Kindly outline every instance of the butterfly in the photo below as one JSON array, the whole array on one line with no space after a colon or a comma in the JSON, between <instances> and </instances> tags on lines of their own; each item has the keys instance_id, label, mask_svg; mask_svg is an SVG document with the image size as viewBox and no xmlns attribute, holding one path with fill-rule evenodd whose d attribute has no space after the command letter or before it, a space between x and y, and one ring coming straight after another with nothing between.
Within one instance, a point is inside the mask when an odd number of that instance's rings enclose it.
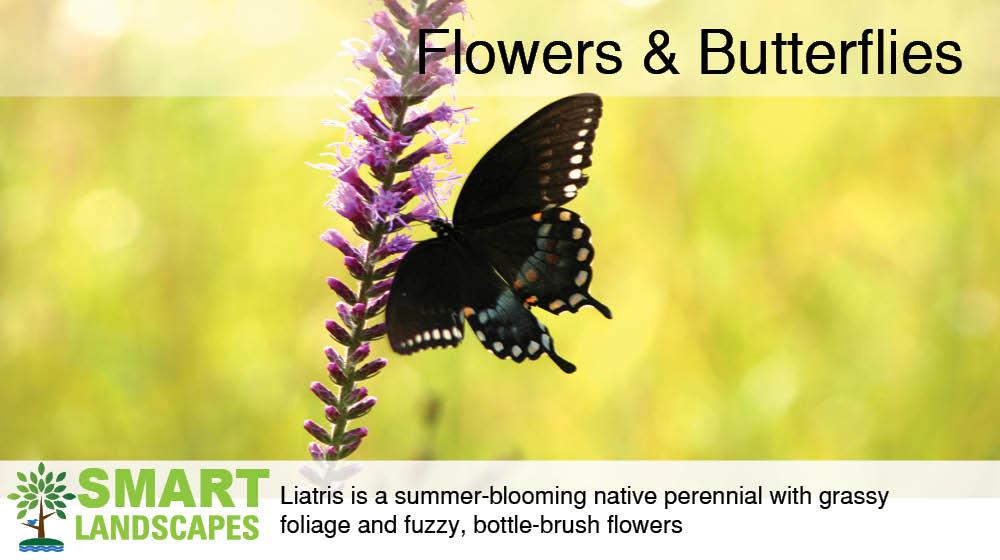
<instances>
[{"instance_id":1,"label":"butterfly","mask_svg":"<svg viewBox=\"0 0 1000 560\"><path fill-rule=\"evenodd\" d=\"M429 223L436 237L419 242L404 255L395 276L386 309L387 334L392 350L408 355L423 349L458 346L465 336L465 322L487 350L502 359L511 358L516 362L547 355L567 374L577 367L557 354L549 330L530 312L533 306L555 314L591 306L610 319L612 311L587 292L592 279L593 247L590 242L591 233L578 214L562 207L574 198L589 179L582 171L590 166L595 134L602 112L602 100L595 94L579 94L550 103L512 130L482 157L466 180L456 203L452 223L437 218Z\"/></svg>"}]
</instances>

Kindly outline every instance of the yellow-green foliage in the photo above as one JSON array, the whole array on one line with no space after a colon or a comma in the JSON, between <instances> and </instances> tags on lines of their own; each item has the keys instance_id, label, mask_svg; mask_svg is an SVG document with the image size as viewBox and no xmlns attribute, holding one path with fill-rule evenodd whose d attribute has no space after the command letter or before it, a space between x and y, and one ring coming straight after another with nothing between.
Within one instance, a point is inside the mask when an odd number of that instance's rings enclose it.
<instances>
[{"instance_id":1,"label":"yellow-green foliage","mask_svg":"<svg viewBox=\"0 0 1000 560\"><path fill-rule=\"evenodd\" d=\"M995 99L755 99L609 98L598 134L590 184L572 205L595 231L595 294L616 312L612 322L589 310L546 320L561 353L581 367L568 377L546 360L522 365L498 361L476 344L404 358L390 355L390 366L369 385L381 404L364 422L372 431L358 458L534 458L538 459L715 458L1000 458L1000 187L1000 103ZM303 164L341 133L318 125L321 118L341 118L332 98L11 98L0 100L0 336L2 458L305 458L303 419L321 412L307 384L324 376L324 319L336 313L324 277L344 274L337 254L317 237L341 219L321 206L331 181ZM477 109L455 163L464 173L501 134L550 98L461 99ZM438 425L429 430L422 411L432 397L441 399Z\"/></svg>"}]
</instances>

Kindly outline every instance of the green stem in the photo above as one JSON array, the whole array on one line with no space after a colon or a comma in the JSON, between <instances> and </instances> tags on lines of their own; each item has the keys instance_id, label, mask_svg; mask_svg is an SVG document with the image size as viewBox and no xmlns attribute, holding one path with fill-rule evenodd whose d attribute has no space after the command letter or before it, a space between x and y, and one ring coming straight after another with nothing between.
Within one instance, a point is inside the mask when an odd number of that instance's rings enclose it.
<instances>
[{"instance_id":1,"label":"green stem","mask_svg":"<svg viewBox=\"0 0 1000 560\"><path fill-rule=\"evenodd\" d=\"M332 424L332 444L339 447L343 444L342 439L348 425L347 412L347 398L354 389L357 381L355 377L360 364L355 361L352 356L363 342L363 333L366 328L367 318L363 316L353 325L347 347L343 372L345 383L341 385L337 404L337 408L340 414L338 420ZM358 303L364 304L366 308L370 300L369 292L375 281L376 262L373 255L381 248L386 234L386 224L378 223L369 236L364 237L368 243L366 254L362 264L364 271L358 292ZM404 92L400 98L400 108L390 124L392 130L398 132L402 130L408 109L412 104L412 98ZM389 171L381 184L382 191L389 189L395 182L397 174L395 170L399 154L389 157ZM405 83L418 69L415 49L410 49L410 59L406 74L400 76L400 82ZM426 10L426 1L418 0L414 2L415 14L417 17Z\"/></svg>"},{"instance_id":2,"label":"green stem","mask_svg":"<svg viewBox=\"0 0 1000 560\"><path fill-rule=\"evenodd\" d=\"M332 445L340 446L348 424L347 413L348 405L347 398L354 389L356 382L355 375L360 364L353 359L353 355L363 342L363 333L366 327L367 318L363 316L354 324L350 334L350 341L347 346L343 374L346 381L341 386L337 406L340 416L332 427ZM368 246L363 264L364 272L358 292L358 302L367 306L370 300L369 292L375 281L374 274L377 263L374 258L375 252L380 249L386 233L384 224L376 224L372 232L366 239ZM392 129L397 132L402 129L409 104L404 96L402 100L402 108L393 120ZM386 190L395 183L396 172L390 171L382 183L382 189ZM394 169L399 155L390 157L389 170Z\"/></svg>"}]
</instances>

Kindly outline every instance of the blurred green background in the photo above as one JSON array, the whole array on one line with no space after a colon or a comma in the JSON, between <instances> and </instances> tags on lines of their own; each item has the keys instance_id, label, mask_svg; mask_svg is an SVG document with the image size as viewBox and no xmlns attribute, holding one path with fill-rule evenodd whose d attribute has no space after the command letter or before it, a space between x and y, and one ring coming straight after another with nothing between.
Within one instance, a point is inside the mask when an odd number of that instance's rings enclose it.
<instances>
[{"instance_id":1,"label":"blurred green background","mask_svg":"<svg viewBox=\"0 0 1000 560\"><path fill-rule=\"evenodd\" d=\"M546 360L519 365L497 360L475 344L408 357L392 356L385 372L369 384L381 403L365 421L372 431L358 458L541 459L929 458L1000 459L1000 103L998 99L807 98L779 99L609 98L598 135L591 184L572 206L595 231L595 294L616 312L611 322L588 309L576 315L544 316L563 354L581 367L568 377ZM342 117L334 98L3 98L0 102L0 436L3 459L164 458L303 458L308 440L301 421L322 413L307 384L324 376L324 319L336 313L324 277L344 274L336 252L317 239L322 230L343 223L321 205L332 181L306 166L340 131L319 126L320 119ZM498 137L550 98L464 98L458 103L477 107L454 163L464 173Z\"/></svg>"}]
</instances>

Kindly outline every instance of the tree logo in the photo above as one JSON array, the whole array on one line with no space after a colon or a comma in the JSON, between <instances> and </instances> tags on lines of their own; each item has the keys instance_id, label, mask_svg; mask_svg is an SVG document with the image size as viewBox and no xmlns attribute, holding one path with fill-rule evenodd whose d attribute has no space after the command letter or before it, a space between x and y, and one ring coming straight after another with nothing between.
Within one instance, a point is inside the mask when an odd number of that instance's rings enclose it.
<instances>
[{"instance_id":1,"label":"tree logo","mask_svg":"<svg viewBox=\"0 0 1000 560\"><path fill-rule=\"evenodd\" d=\"M63 482L66 477L66 472L55 473L46 471L44 463L39 463L36 472L18 472L17 477L22 484L17 485L16 492L8 494L7 498L15 502L18 509L17 520L24 520L21 524L37 533L35 537L23 540L19 544L19 550L23 552L63 552L63 542L46 536L45 520L55 514L61 519L67 519L65 511L68 502L76 498L74 494L67 491L67 487Z\"/></svg>"}]
</instances>

